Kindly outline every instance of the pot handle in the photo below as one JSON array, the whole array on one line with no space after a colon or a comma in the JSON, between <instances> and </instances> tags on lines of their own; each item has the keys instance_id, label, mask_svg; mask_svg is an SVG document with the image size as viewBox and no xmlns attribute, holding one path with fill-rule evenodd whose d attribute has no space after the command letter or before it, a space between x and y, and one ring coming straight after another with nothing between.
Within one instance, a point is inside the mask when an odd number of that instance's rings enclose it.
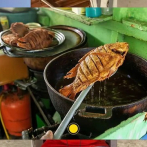
<instances>
[{"instance_id":1,"label":"pot handle","mask_svg":"<svg viewBox=\"0 0 147 147\"><path fill-rule=\"evenodd\" d=\"M104 119L108 119L112 117L112 107L108 107L104 108L105 107L91 106L86 106L85 109L80 109L78 113L78 116L88 118L97 118Z\"/></svg>"}]
</instances>

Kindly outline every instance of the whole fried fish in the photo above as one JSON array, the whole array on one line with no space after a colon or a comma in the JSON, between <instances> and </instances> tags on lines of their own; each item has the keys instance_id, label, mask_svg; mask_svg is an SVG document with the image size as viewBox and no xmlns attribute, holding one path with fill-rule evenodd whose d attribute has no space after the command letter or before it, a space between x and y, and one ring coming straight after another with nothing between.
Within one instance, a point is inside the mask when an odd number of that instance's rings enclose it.
<instances>
[{"instance_id":1,"label":"whole fried fish","mask_svg":"<svg viewBox=\"0 0 147 147\"><path fill-rule=\"evenodd\" d=\"M68 78L67 79L75 77L75 80L71 84L66 86L59 90L60 93L65 96L71 98L69 99L74 99L77 93L87 88L88 86L97 81L102 81L110 77L118 68L120 66L123 64L124 60L129 48L129 46L127 43L123 42L122 43L116 42L118 43L111 44L107 44L103 46L96 48L89 52L81 58L76 66L70 70L64 78Z\"/></svg>"}]
</instances>

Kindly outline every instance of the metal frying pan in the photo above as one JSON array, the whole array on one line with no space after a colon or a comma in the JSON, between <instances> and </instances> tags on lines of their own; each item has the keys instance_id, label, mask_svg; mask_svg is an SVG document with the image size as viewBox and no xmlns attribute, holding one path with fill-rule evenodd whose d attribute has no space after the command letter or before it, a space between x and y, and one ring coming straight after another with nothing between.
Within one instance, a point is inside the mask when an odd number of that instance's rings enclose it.
<instances>
[{"instance_id":1,"label":"metal frying pan","mask_svg":"<svg viewBox=\"0 0 147 147\"><path fill-rule=\"evenodd\" d=\"M79 108L78 107L78 111L79 112L74 115L74 120L80 127L80 131L85 134L87 134L87 135L92 133L92 137L95 137L101 134L110 128L114 127L119 124L123 121L136 114L147 110L147 95L146 91L147 87L147 61L135 55L128 53L125 60L124 64L120 67L118 71L114 76L109 79L115 79L115 76L120 74L118 73L124 73L125 76L129 75L133 81L137 84L140 84L144 87L140 88L144 91L140 96L136 97L133 101L130 94L129 96L126 92L128 91L127 85L123 92L126 93L127 98L131 100L132 101L125 101L127 100L122 98L122 102L121 103L117 103L117 99L115 104L111 103L107 105L101 104L99 105L95 104L91 104L88 102L83 102ZM81 48L83 49L79 49L65 53L57 57L48 63L44 71L44 79L46 83L50 97L51 100L55 108L61 116L63 118L64 118L73 104L75 102L72 100L67 98L59 93L58 90L60 87L60 83L62 86L62 78L72 67L76 65L79 59L88 52L94 48ZM114 82L116 86L118 83L122 84L116 80ZM126 95L124 93L123 97ZM69 81L68 84L70 83Z\"/></svg>"}]
</instances>

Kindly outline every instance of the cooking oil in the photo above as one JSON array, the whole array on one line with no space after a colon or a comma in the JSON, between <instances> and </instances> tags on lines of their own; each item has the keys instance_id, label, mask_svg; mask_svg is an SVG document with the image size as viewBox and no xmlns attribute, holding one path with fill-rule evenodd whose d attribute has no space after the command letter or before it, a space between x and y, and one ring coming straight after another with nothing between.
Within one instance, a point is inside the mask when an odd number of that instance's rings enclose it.
<instances>
[{"instance_id":1,"label":"cooking oil","mask_svg":"<svg viewBox=\"0 0 147 147\"><path fill-rule=\"evenodd\" d=\"M147 92L143 85L137 81L137 79L132 78L131 75L127 74L120 70L113 75L113 76L106 80L102 82L97 81L92 88L85 98L84 101L84 103L96 106L113 106L126 104L137 101L147 96ZM73 82L74 79L62 79L58 82L56 86L56 90L59 91L59 89ZM76 98L78 95L77 93L77 95Z\"/></svg>"}]
</instances>

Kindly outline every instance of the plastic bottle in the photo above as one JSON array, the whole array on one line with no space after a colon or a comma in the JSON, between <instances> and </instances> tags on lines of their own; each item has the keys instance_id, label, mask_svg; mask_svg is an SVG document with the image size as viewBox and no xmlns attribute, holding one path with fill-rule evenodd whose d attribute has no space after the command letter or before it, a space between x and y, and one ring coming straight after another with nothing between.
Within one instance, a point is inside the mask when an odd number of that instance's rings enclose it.
<instances>
[{"instance_id":1,"label":"plastic bottle","mask_svg":"<svg viewBox=\"0 0 147 147\"><path fill-rule=\"evenodd\" d=\"M101 16L101 8L97 7L96 8L92 7L88 7L90 8L86 8L86 16L89 17L93 18Z\"/></svg>"},{"instance_id":2,"label":"plastic bottle","mask_svg":"<svg viewBox=\"0 0 147 147\"><path fill-rule=\"evenodd\" d=\"M102 8L101 10L103 15L112 15L113 13L113 8Z\"/></svg>"}]
</instances>

